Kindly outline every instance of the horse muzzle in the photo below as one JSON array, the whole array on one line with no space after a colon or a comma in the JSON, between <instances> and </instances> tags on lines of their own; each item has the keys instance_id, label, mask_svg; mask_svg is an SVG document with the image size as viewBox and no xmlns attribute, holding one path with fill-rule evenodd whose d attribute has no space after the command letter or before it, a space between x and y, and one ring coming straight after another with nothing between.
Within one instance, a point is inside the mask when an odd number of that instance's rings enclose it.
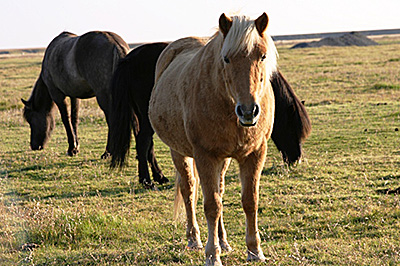
<instances>
[{"instance_id":1,"label":"horse muzzle","mask_svg":"<svg viewBox=\"0 0 400 266\"><path fill-rule=\"evenodd\" d=\"M238 116L240 125L244 127L249 127L254 126L256 125L260 115L261 111L260 106L256 103L254 103L248 106L241 104L237 103L235 110L236 115Z\"/></svg>"}]
</instances>

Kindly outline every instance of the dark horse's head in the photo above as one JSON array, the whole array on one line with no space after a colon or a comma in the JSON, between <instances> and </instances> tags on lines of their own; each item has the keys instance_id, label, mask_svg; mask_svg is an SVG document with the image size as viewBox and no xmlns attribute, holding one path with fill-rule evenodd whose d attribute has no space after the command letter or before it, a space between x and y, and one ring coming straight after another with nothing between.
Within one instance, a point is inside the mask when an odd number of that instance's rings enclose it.
<instances>
[{"instance_id":1,"label":"dark horse's head","mask_svg":"<svg viewBox=\"0 0 400 266\"><path fill-rule=\"evenodd\" d=\"M21 99L24 105L23 114L25 120L29 123L31 130L31 138L30 145L32 150L42 150L49 139L52 131L54 129L55 123L52 113L52 110L54 106L53 102L48 94L47 87L44 91L42 88L44 84L40 77L35 85L32 95L28 101Z\"/></svg>"},{"instance_id":2,"label":"dark horse's head","mask_svg":"<svg viewBox=\"0 0 400 266\"><path fill-rule=\"evenodd\" d=\"M302 154L302 144L309 135L311 131L311 123L303 103L298 99L290 85L285 79L279 70L271 76L271 84L273 88L275 96L275 116L273 132L271 137L278 149L282 154L283 160L290 165L300 159Z\"/></svg>"}]
</instances>

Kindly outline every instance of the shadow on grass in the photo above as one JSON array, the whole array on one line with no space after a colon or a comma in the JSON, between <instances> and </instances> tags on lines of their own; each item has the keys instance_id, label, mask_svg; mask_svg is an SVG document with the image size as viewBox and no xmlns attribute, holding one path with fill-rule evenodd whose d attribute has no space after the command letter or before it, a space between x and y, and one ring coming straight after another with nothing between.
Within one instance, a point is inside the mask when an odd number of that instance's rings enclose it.
<instances>
[{"instance_id":1,"label":"shadow on grass","mask_svg":"<svg viewBox=\"0 0 400 266\"><path fill-rule=\"evenodd\" d=\"M400 193L400 187L396 188L391 188L379 189L375 191L379 194L389 194L387 195L394 194L399 195ZM400 179L400 175L388 175L381 178L384 180L393 180Z\"/></svg>"}]
</instances>

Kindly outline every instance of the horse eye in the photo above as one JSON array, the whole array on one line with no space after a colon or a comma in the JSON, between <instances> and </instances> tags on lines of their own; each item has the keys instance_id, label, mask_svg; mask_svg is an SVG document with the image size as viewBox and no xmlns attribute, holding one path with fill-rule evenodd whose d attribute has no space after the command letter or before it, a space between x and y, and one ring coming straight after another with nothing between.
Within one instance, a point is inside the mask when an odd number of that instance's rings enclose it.
<instances>
[{"instance_id":1,"label":"horse eye","mask_svg":"<svg viewBox=\"0 0 400 266\"><path fill-rule=\"evenodd\" d=\"M223 59L226 64L229 64L230 62L230 61L225 55Z\"/></svg>"},{"instance_id":2,"label":"horse eye","mask_svg":"<svg viewBox=\"0 0 400 266\"><path fill-rule=\"evenodd\" d=\"M261 58L261 61L264 61L266 59L266 55L264 53Z\"/></svg>"}]
</instances>

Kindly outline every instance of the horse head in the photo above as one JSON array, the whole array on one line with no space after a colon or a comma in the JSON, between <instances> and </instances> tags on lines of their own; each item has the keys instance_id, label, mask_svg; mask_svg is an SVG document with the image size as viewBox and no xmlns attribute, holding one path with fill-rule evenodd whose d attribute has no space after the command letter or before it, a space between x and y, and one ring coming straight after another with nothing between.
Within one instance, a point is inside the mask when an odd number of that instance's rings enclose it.
<instances>
[{"instance_id":1,"label":"horse head","mask_svg":"<svg viewBox=\"0 0 400 266\"><path fill-rule=\"evenodd\" d=\"M268 24L268 16L264 12L260 17L255 20L249 20L244 17L228 17L224 14L221 15L219 21L219 28L224 39L221 51L221 58L223 62L223 74L225 85L229 95L235 103L235 112L239 120L241 126L248 127L256 125L259 119L261 112L261 108L260 103L266 92L267 83L274 69L276 69L277 53L276 49L271 38L265 34Z\"/></svg>"},{"instance_id":2,"label":"horse head","mask_svg":"<svg viewBox=\"0 0 400 266\"><path fill-rule=\"evenodd\" d=\"M35 108L34 104L32 100L27 100L21 99L22 103L24 104L23 115L25 119L29 124L31 129L31 136L30 145L32 150L42 150L49 139L52 131L54 129L55 123L53 116L51 111L49 112Z\"/></svg>"}]
</instances>

